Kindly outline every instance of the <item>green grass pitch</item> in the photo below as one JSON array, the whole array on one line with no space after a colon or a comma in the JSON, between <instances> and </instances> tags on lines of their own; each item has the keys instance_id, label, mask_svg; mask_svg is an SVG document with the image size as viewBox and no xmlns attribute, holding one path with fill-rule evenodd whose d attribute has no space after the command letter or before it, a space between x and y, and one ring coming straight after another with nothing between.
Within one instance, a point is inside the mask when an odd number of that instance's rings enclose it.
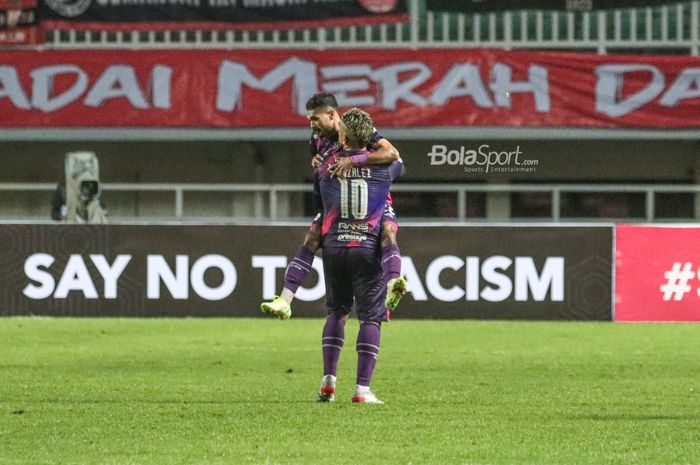
<instances>
[{"instance_id":1,"label":"green grass pitch","mask_svg":"<svg viewBox=\"0 0 700 465\"><path fill-rule=\"evenodd\" d=\"M321 375L320 339L322 320L218 319L74 319L0 318L0 465L127 465L346 464L615 465L619 464L682 465L700 464L700 325L446 321L394 321L383 328L382 347L373 386L385 406L356 405L350 402L356 367L355 341L357 321L348 322L345 350L340 362L338 400L334 405L313 402Z\"/></svg>"}]
</instances>

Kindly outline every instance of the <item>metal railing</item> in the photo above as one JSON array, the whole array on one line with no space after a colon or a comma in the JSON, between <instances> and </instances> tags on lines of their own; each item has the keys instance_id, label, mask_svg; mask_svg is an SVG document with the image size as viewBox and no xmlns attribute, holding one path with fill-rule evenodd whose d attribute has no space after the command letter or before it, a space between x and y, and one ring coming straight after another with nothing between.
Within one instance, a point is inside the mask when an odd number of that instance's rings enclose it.
<instances>
[{"instance_id":1,"label":"metal railing","mask_svg":"<svg viewBox=\"0 0 700 465\"><path fill-rule=\"evenodd\" d=\"M47 46L51 48L164 48L273 49L294 48L315 49L362 48L424 48L457 47L468 48L481 47L511 49L520 48L597 50L600 54L615 50L633 50L666 49L698 55L699 46L700 1L682 2L676 5L580 13L553 11L520 11L479 14L449 13L427 11L421 0L408 0L411 20L406 24L387 24L347 27L265 31L261 30L241 31L123 31L119 32L64 30L48 31Z\"/></svg>"},{"instance_id":2,"label":"metal railing","mask_svg":"<svg viewBox=\"0 0 700 465\"><path fill-rule=\"evenodd\" d=\"M468 195L475 193L549 193L551 203L551 218L535 218L539 220L558 222L601 221L600 217L563 217L562 212L562 195L570 193L610 193L643 194L645 198L644 217L615 218L605 218L606 220L619 221L640 220L648 222L657 221L655 209L655 199L658 194L679 193L696 195L695 206L700 198L700 186L693 185L637 184L498 184L471 185L398 183L391 188L394 193L436 193L453 195L457 214L451 218L437 217L426 211L424 216L409 218L414 219L464 222L469 221L490 221L490 218L475 219L466 217ZM115 219L167 219L181 221L203 221L201 217L189 216L185 214L186 193L255 193L253 209L257 214L253 217L218 216L206 219L221 222L232 222L253 220L274 221L289 219L299 219L303 213L303 205L299 205L299 214L282 217L279 213L281 196L288 193L310 193L313 186L305 184L232 184L104 183L103 190L109 193L116 192L139 193L157 192L173 194L170 212L156 218L150 218L137 216L115 217ZM0 193L9 192L53 192L56 188L56 184L48 183L0 183ZM512 218L511 220L532 222L533 218ZM407 218L401 214L400 205L397 205L399 217ZM688 221L688 217L677 220ZM498 221L505 220L499 216Z\"/></svg>"}]
</instances>

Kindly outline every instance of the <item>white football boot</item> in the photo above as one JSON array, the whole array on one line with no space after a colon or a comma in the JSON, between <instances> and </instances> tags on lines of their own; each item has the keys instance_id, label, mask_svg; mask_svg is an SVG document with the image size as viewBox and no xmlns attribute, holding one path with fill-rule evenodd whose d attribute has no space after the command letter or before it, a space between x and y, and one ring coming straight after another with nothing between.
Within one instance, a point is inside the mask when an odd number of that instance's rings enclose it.
<instances>
[{"instance_id":1,"label":"white football boot","mask_svg":"<svg viewBox=\"0 0 700 465\"><path fill-rule=\"evenodd\" d=\"M322 379L321 385L317 397L317 402L335 402L335 397L336 377L332 375L324 375Z\"/></svg>"},{"instance_id":2,"label":"white football boot","mask_svg":"<svg viewBox=\"0 0 700 465\"><path fill-rule=\"evenodd\" d=\"M368 386L364 386L356 385L356 387L352 398L352 402L355 403L381 404L384 404L384 402L378 399Z\"/></svg>"}]
</instances>

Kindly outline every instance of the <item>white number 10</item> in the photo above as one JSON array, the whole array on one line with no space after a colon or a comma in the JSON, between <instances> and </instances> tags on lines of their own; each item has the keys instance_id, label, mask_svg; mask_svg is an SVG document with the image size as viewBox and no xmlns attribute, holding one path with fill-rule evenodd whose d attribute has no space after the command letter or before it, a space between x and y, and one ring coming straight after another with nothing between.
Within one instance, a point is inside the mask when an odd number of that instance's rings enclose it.
<instances>
[{"instance_id":1,"label":"white number 10","mask_svg":"<svg viewBox=\"0 0 700 465\"><path fill-rule=\"evenodd\" d=\"M350 212L355 219L363 219L366 217L368 208L368 187L367 182L363 179L350 179L348 188L348 179L340 179L340 193L341 217L346 218L350 218Z\"/></svg>"}]
</instances>

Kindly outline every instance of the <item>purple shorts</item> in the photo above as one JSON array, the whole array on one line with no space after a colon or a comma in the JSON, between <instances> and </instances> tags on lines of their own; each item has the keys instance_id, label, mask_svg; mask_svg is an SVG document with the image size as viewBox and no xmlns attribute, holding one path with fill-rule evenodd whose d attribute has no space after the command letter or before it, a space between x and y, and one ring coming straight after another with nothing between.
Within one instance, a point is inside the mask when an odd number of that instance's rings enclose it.
<instances>
[{"instance_id":1,"label":"purple shorts","mask_svg":"<svg viewBox=\"0 0 700 465\"><path fill-rule=\"evenodd\" d=\"M323 260L326 289L326 303L328 312L343 315L351 313L354 302L356 307L356 312L359 320L379 322L387 321L387 314L385 306L385 301L387 289L383 279L383 273L377 251L369 248L355 247L330 247L323 250Z\"/></svg>"}]
</instances>

